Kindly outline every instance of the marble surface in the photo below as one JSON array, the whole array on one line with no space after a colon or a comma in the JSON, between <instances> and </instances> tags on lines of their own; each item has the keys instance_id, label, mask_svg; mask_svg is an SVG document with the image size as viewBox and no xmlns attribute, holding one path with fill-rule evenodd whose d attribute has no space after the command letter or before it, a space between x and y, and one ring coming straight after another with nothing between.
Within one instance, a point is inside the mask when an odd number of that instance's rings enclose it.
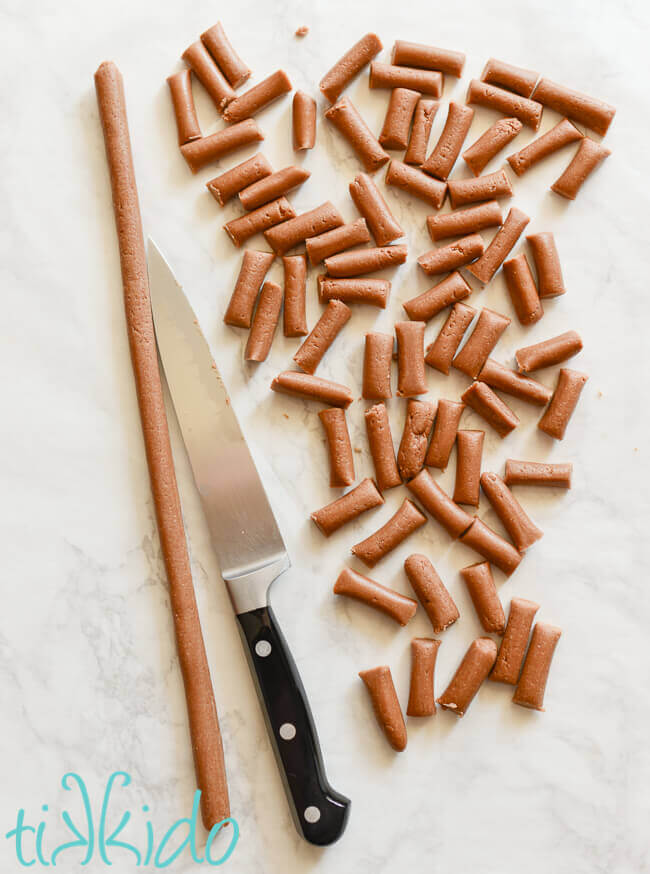
<instances>
[{"instance_id":1,"label":"marble surface","mask_svg":"<svg viewBox=\"0 0 650 874\"><path fill-rule=\"evenodd\" d=\"M184 705L125 336L118 259L92 75L101 60L113 58L123 71L145 230L155 238L184 284L223 374L280 521L295 568L278 583L272 598L309 691L332 784L354 802L348 830L339 844L322 851L301 843L293 827L175 422L172 433L199 604L224 737L233 811L241 826L241 840L226 868L237 872L448 871L640 874L648 869L648 633L647 558L648 498L647 179L648 89L642 72L650 15L642 1L564 4L560 16L545 3L470 0L443 13L422 0L400 4L244 0L220 10L212 3L2 1L0 227L2 420L2 610L0 614L0 754L3 772L0 815L4 835L22 806L33 821L49 815L49 833L68 799L59 784L66 770L82 774L96 800L112 770L128 770L135 781L124 797L133 809L148 803L157 834L189 811L194 785ZM272 376L289 365L297 343L277 336L269 360L258 367L243 365L243 334L220 321L241 260L220 227L238 207L218 208L203 184L254 149L191 176L179 154L164 76L179 68L180 51L219 16L258 80L282 64L296 85L315 94L319 77L366 29L376 30L388 48L394 38L409 38L467 51L464 81L446 80L444 99L461 96L491 54L611 101L619 110L606 141L613 153L572 204L547 190L569 158L566 151L515 182L514 202L532 216L530 231L555 231L569 293L547 304L543 321L528 330L513 322L495 356L508 363L516 347L575 327L586 344L575 365L591 375L565 440L558 445L536 431L537 411L513 401L523 425L504 442L488 431L484 466L499 472L506 457L571 461L576 469L570 493L532 489L519 497L546 534L510 580L496 579L504 605L514 594L540 602L539 618L563 627L542 715L512 706L509 689L488 684L462 721L443 711L433 719L408 722L409 748L395 756L378 730L356 672L379 663L390 664L403 706L408 695L409 639L431 633L421 609L405 631L357 604L335 599L330 589L351 545L386 519L405 496L402 488L387 494L386 505L325 541L308 521L308 513L331 499L323 440L314 407L268 392ZM457 571L476 557L431 523L377 567L374 577L408 593L401 563L413 550L428 553L459 604L462 619L442 637L436 684L440 693L466 647L481 632ZM363 331L390 329L404 300L428 286L412 258L396 272L386 312L357 310L318 372L360 390ZM346 187L360 166L345 142L322 122L315 151L300 158L313 177L291 200L299 212L332 198L347 219L356 215ZM289 98L258 117L267 137L263 149L277 169L292 161ZM391 190L386 196L407 233L412 257L428 249L424 204ZM349 91L375 132L381 125L388 94L368 91L365 73ZM363 401L348 411L358 476L372 473L363 430ZM513 314L500 276L469 301ZM458 397L467 381L428 371L430 397ZM196 89L201 123L208 133L221 125L205 94ZM0 841L2 871L20 870L7 840ZM495 118L477 110L468 143ZM404 401L389 403L395 437L401 429ZM317 318L314 270L309 279L309 323ZM482 502L480 514L498 529L493 512ZM428 325L427 340L437 335L443 316ZM197 867L183 857L173 869L188 872ZM303 23L311 28L304 41L293 36ZM440 483L451 486L454 459ZM548 110L542 131L558 121ZM464 427L482 427L470 412Z\"/></svg>"}]
</instances>

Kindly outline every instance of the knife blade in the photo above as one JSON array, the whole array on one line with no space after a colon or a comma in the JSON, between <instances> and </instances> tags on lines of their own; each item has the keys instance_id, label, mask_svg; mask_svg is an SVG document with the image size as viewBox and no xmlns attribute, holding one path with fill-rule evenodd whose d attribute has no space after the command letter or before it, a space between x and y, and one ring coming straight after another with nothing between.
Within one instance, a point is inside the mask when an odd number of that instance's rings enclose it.
<instances>
[{"instance_id":1,"label":"knife blade","mask_svg":"<svg viewBox=\"0 0 650 874\"><path fill-rule=\"evenodd\" d=\"M268 600L270 586L291 564L267 496L221 378L191 305L158 247L148 239L148 264L152 309L158 351L219 564L238 621L239 627L297 830L308 842L324 846L337 840L346 828L350 801L332 788L327 780L316 730L304 688L287 644Z\"/></svg>"}]
</instances>

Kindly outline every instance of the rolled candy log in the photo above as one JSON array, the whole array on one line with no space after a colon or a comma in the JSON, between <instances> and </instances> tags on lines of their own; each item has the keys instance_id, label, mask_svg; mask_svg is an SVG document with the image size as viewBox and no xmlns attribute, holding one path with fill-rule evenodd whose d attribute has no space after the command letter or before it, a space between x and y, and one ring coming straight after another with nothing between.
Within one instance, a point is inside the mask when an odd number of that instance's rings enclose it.
<instances>
[{"instance_id":1,"label":"rolled candy log","mask_svg":"<svg viewBox=\"0 0 650 874\"><path fill-rule=\"evenodd\" d=\"M471 565L460 570L460 574L464 581L481 625L486 632L502 635L506 625L505 615L497 592L489 562L485 561Z\"/></svg>"},{"instance_id":2,"label":"rolled candy log","mask_svg":"<svg viewBox=\"0 0 650 874\"><path fill-rule=\"evenodd\" d=\"M396 322L395 327L397 342L398 366L398 382L397 397L410 397L414 395L425 393L427 389L424 362L424 339L425 323L418 321Z\"/></svg>"},{"instance_id":3,"label":"rolled candy log","mask_svg":"<svg viewBox=\"0 0 650 874\"><path fill-rule=\"evenodd\" d=\"M448 113L444 128L433 151L422 165L422 170L431 175L443 181L447 180L460 153L471 124L474 114L474 110L467 106L451 101L448 108Z\"/></svg>"},{"instance_id":4,"label":"rolled candy log","mask_svg":"<svg viewBox=\"0 0 650 874\"><path fill-rule=\"evenodd\" d=\"M569 144L582 139L584 135L567 119L563 119L558 124L517 152L509 156L507 160L512 169L520 177L534 165Z\"/></svg>"},{"instance_id":5,"label":"rolled candy log","mask_svg":"<svg viewBox=\"0 0 650 874\"><path fill-rule=\"evenodd\" d=\"M472 78L467 93L465 101L469 104L479 105L496 111L508 117L514 117L534 130L538 129L541 121L543 106L534 100L517 95L507 90Z\"/></svg>"},{"instance_id":6,"label":"rolled candy log","mask_svg":"<svg viewBox=\"0 0 650 874\"><path fill-rule=\"evenodd\" d=\"M463 402L472 409L497 431L502 439L518 426L519 420L515 413L496 394L485 382L474 382L461 396Z\"/></svg>"},{"instance_id":7,"label":"rolled candy log","mask_svg":"<svg viewBox=\"0 0 650 874\"><path fill-rule=\"evenodd\" d=\"M473 330L463 347L453 360L452 366L472 378L476 379L497 343L511 321L508 317L487 308L483 308L477 320Z\"/></svg>"},{"instance_id":8,"label":"rolled candy log","mask_svg":"<svg viewBox=\"0 0 650 874\"><path fill-rule=\"evenodd\" d=\"M251 75L251 71L234 50L220 22L216 24L201 34L201 41L208 51L232 87L236 88L243 84Z\"/></svg>"},{"instance_id":9,"label":"rolled candy log","mask_svg":"<svg viewBox=\"0 0 650 874\"><path fill-rule=\"evenodd\" d=\"M520 324L525 325L530 325L540 320L544 313L543 307L540 300L536 284L525 253L521 253L511 259L504 261L503 268L506 285L512 304Z\"/></svg>"},{"instance_id":10,"label":"rolled candy log","mask_svg":"<svg viewBox=\"0 0 650 874\"><path fill-rule=\"evenodd\" d=\"M248 338L244 356L246 361L261 362L266 360L271 347L279 318L283 294L282 289L276 282L266 281L262 288Z\"/></svg>"},{"instance_id":11,"label":"rolled candy log","mask_svg":"<svg viewBox=\"0 0 650 874\"><path fill-rule=\"evenodd\" d=\"M491 638L479 638L473 641L463 658L451 681L437 702L442 708L452 711L460 718L464 715L483 682L487 677L493 667L497 653L496 643Z\"/></svg>"},{"instance_id":12,"label":"rolled candy log","mask_svg":"<svg viewBox=\"0 0 650 874\"><path fill-rule=\"evenodd\" d=\"M501 225L503 221L501 209L497 201L494 200L475 206L440 215L431 215L427 217L427 228L431 237L434 242L451 237L468 235L487 228Z\"/></svg>"},{"instance_id":13,"label":"rolled candy log","mask_svg":"<svg viewBox=\"0 0 650 874\"><path fill-rule=\"evenodd\" d=\"M284 70L278 70L264 80L229 102L223 112L223 119L229 123L236 123L253 116L284 95L292 90L291 81Z\"/></svg>"},{"instance_id":14,"label":"rolled candy log","mask_svg":"<svg viewBox=\"0 0 650 874\"><path fill-rule=\"evenodd\" d=\"M347 408L353 400L352 392L347 387L329 380L297 371L284 371L274 378L270 386L273 391L322 403L326 405Z\"/></svg>"},{"instance_id":15,"label":"rolled candy log","mask_svg":"<svg viewBox=\"0 0 650 874\"><path fill-rule=\"evenodd\" d=\"M358 517L363 513L384 503L384 499L371 479L367 478L361 481L354 489L311 514L311 518L324 535L328 537L344 525Z\"/></svg>"},{"instance_id":16,"label":"rolled candy log","mask_svg":"<svg viewBox=\"0 0 650 874\"><path fill-rule=\"evenodd\" d=\"M484 242L480 234L474 234L462 238L437 249L433 249L422 255L417 260L419 265L427 275L436 275L455 270L475 260L482 255L484 248Z\"/></svg>"},{"instance_id":17,"label":"rolled candy log","mask_svg":"<svg viewBox=\"0 0 650 874\"><path fill-rule=\"evenodd\" d=\"M307 212L291 218L280 226L272 227L265 232L266 239L276 253L281 255L304 242L307 238L315 236L343 224L343 219L334 205L327 201L319 206Z\"/></svg>"},{"instance_id":18,"label":"rolled candy log","mask_svg":"<svg viewBox=\"0 0 650 874\"><path fill-rule=\"evenodd\" d=\"M250 328L256 299L265 276L273 261L275 256L270 253L253 250L246 250L243 255L242 264L228 307L224 316L224 322L229 325L237 327Z\"/></svg>"},{"instance_id":19,"label":"rolled candy log","mask_svg":"<svg viewBox=\"0 0 650 874\"><path fill-rule=\"evenodd\" d=\"M559 258L553 234L549 232L541 232L525 237L531 249L537 274L537 286L540 299L559 296L565 293L565 287Z\"/></svg>"},{"instance_id":20,"label":"rolled candy log","mask_svg":"<svg viewBox=\"0 0 650 874\"><path fill-rule=\"evenodd\" d=\"M313 374L327 351L351 316L351 311L341 300L330 300L328 304L315 325L292 358L305 373Z\"/></svg>"},{"instance_id":21,"label":"rolled candy log","mask_svg":"<svg viewBox=\"0 0 650 874\"><path fill-rule=\"evenodd\" d=\"M384 198L371 177L364 173L359 173L349 185L350 195L358 210L366 220L372 234L378 246L383 246L404 235L402 228L392 214Z\"/></svg>"},{"instance_id":22,"label":"rolled candy log","mask_svg":"<svg viewBox=\"0 0 650 874\"><path fill-rule=\"evenodd\" d=\"M213 101L219 112L223 112L227 104L236 97L235 92L214 61L201 41L197 40L184 51L182 58L195 74Z\"/></svg>"},{"instance_id":23,"label":"rolled candy log","mask_svg":"<svg viewBox=\"0 0 650 874\"><path fill-rule=\"evenodd\" d=\"M176 121L179 147L190 141L198 139L202 136L196 112L191 85L191 73L189 69L184 69L172 75L167 78Z\"/></svg>"},{"instance_id":24,"label":"rolled candy log","mask_svg":"<svg viewBox=\"0 0 650 874\"><path fill-rule=\"evenodd\" d=\"M439 104L437 101L422 97L418 102L414 115L408 146L404 159L405 164L421 165L425 161L430 133Z\"/></svg>"},{"instance_id":25,"label":"rolled candy log","mask_svg":"<svg viewBox=\"0 0 650 874\"><path fill-rule=\"evenodd\" d=\"M463 159L475 176L479 176L490 161L518 135L522 128L522 124L517 118L503 118L498 120L475 141L462 155Z\"/></svg>"},{"instance_id":26,"label":"rolled candy log","mask_svg":"<svg viewBox=\"0 0 650 874\"><path fill-rule=\"evenodd\" d=\"M523 347L515 352L515 359L519 370L526 373L564 362L580 352L584 346L577 331L569 331L560 335L527 347Z\"/></svg>"},{"instance_id":27,"label":"rolled candy log","mask_svg":"<svg viewBox=\"0 0 650 874\"><path fill-rule=\"evenodd\" d=\"M557 84L543 77L537 85L533 94L535 100L561 114L589 128L599 135L604 137L616 112L615 108L605 102Z\"/></svg>"},{"instance_id":28,"label":"rolled candy log","mask_svg":"<svg viewBox=\"0 0 650 874\"><path fill-rule=\"evenodd\" d=\"M531 639L519 680L512 699L515 704L540 711L544 711L543 702L551 663L554 652L562 632L560 628L544 623L535 623Z\"/></svg>"},{"instance_id":29,"label":"rolled candy log","mask_svg":"<svg viewBox=\"0 0 650 874\"><path fill-rule=\"evenodd\" d=\"M406 261L408 250L407 245L389 246L354 250L336 254L325 259L324 263L328 274L333 277L354 277L402 264Z\"/></svg>"},{"instance_id":30,"label":"rolled candy log","mask_svg":"<svg viewBox=\"0 0 650 874\"><path fill-rule=\"evenodd\" d=\"M441 641L436 639L414 638L411 643L411 669L409 695L407 710L407 715L413 717L423 717L432 715L436 712L434 689L434 677L436 657Z\"/></svg>"},{"instance_id":31,"label":"rolled candy log","mask_svg":"<svg viewBox=\"0 0 650 874\"><path fill-rule=\"evenodd\" d=\"M546 406L552 395L552 391L542 384L535 380L510 369L492 359L488 358L478 376L478 380L485 383L490 387L538 406Z\"/></svg>"},{"instance_id":32,"label":"rolled candy log","mask_svg":"<svg viewBox=\"0 0 650 874\"><path fill-rule=\"evenodd\" d=\"M379 138L379 142L384 149L405 150L408 144L410 128L414 113L420 96L419 92L404 88L396 88L392 90L385 118Z\"/></svg>"},{"instance_id":33,"label":"rolled candy log","mask_svg":"<svg viewBox=\"0 0 650 874\"><path fill-rule=\"evenodd\" d=\"M229 126L208 136L185 143L180 149L192 173L196 173L203 167L236 150L256 142L261 141L265 138L254 119L247 119L237 124Z\"/></svg>"},{"instance_id":34,"label":"rolled candy log","mask_svg":"<svg viewBox=\"0 0 650 874\"><path fill-rule=\"evenodd\" d=\"M551 190L564 197L571 200L575 199L581 187L588 177L606 157L610 155L611 151L587 137L584 137L574 157L564 172L551 186Z\"/></svg>"},{"instance_id":35,"label":"rolled candy log","mask_svg":"<svg viewBox=\"0 0 650 874\"><path fill-rule=\"evenodd\" d=\"M380 611L400 624L404 626L412 619L417 609L417 602L413 599L403 595L388 587L384 586L369 578L347 567L342 570L337 579L333 590L335 594L347 596L364 603Z\"/></svg>"},{"instance_id":36,"label":"rolled candy log","mask_svg":"<svg viewBox=\"0 0 650 874\"><path fill-rule=\"evenodd\" d=\"M440 209L444 201L447 189L446 184L405 163L392 159L388 167L385 178L386 184L402 189L418 199L430 204L436 209Z\"/></svg>"},{"instance_id":37,"label":"rolled candy log","mask_svg":"<svg viewBox=\"0 0 650 874\"><path fill-rule=\"evenodd\" d=\"M457 455L456 474L453 500L458 504L465 504L478 507L480 494L482 452L485 434L483 430L457 430Z\"/></svg>"},{"instance_id":38,"label":"rolled candy log","mask_svg":"<svg viewBox=\"0 0 650 874\"><path fill-rule=\"evenodd\" d=\"M554 463L523 461L508 459L505 464L504 482L509 486L516 485L532 485L537 486L571 488L572 463Z\"/></svg>"},{"instance_id":39,"label":"rolled candy log","mask_svg":"<svg viewBox=\"0 0 650 874\"><path fill-rule=\"evenodd\" d=\"M516 548L520 552L524 551L543 536L543 532L533 523L503 480L494 473L486 472L481 475L481 486L493 509L503 525Z\"/></svg>"},{"instance_id":40,"label":"rolled candy log","mask_svg":"<svg viewBox=\"0 0 650 874\"><path fill-rule=\"evenodd\" d=\"M298 151L309 150L314 147L316 138L316 120L317 104L313 97L299 90L294 93L292 104L292 122L293 150Z\"/></svg>"},{"instance_id":41,"label":"rolled candy log","mask_svg":"<svg viewBox=\"0 0 650 874\"><path fill-rule=\"evenodd\" d=\"M428 558L421 554L413 554L404 561L405 572L416 595L431 622L434 632L441 633L458 620L460 614L454 601Z\"/></svg>"},{"instance_id":42,"label":"rolled candy log","mask_svg":"<svg viewBox=\"0 0 650 874\"><path fill-rule=\"evenodd\" d=\"M454 539L461 537L464 532L468 530L473 523L473 518L455 503L436 482L426 470L422 470L411 481L407 483L407 487L427 511L448 533Z\"/></svg>"},{"instance_id":43,"label":"rolled candy log","mask_svg":"<svg viewBox=\"0 0 650 874\"><path fill-rule=\"evenodd\" d=\"M452 180L448 184L451 205L454 209L474 203L493 200L497 198L510 197L514 194L505 170L501 169L493 173L472 178Z\"/></svg>"},{"instance_id":44,"label":"rolled candy log","mask_svg":"<svg viewBox=\"0 0 650 874\"><path fill-rule=\"evenodd\" d=\"M206 183L206 187L221 206L225 205L230 199L244 189L256 182L271 175L273 171L269 161L262 153L257 154Z\"/></svg>"},{"instance_id":45,"label":"rolled candy log","mask_svg":"<svg viewBox=\"0 0 650 874\"><path fill-rule=\"evenodd\" d=\"M261 179L244 188L239 194L241 205L247 210L252 210L284 195L301 185L310 177L311 173L301 167L293 166L288 166Z\"/></svg>"},{"instance_id":46,"label":"rolled candy log","mask_svg":"<svg viewBox=\"0 0 650 874\"><path fill-rule=\"evenodd\" d=\"M347 97L343 97L325 112L325 116L338 130L353 148L367 172L371 173L375 172L389 160L389 156L369 128L353 104Z\"/></svg>"},{"instance_id":47,"label":"rolled candy log","mask_svg":"<svg viewBox=\"0 0 650 874\"><path fill-rule=\"evenodd\" d=\"M489 678L493 681L516 685L518 680L527 647L531 628L539 605L529 600L521 598L512 598L507 622L495 664Z\"/></svg>"},{"instance_id":48,"label":"rolled candy log","mask_svg":"<svg viewBox=\"0 0 650 874\"><path fill-rule=\"evenodd\" d=\"M289 219L296 216L292 206L284 196L277 200L262 206L257 209L230 221L223 226L235 246L239 247L249 239L259 233L265 232L275 225L285 222Z\"/></svg>"},{"instance_id":49,"label":"rolled candy log","mask_svg":"<svg viewBox=\"0 0 650 874\"><path fill-rule=\"evenodd\" d=\"M521 561L522 555L514 546L491 529L478 517L474 517L472 524L460 538L460 542L473 549L508 576L512 574Z\"/></svg>"},{"instance_id":50,"label":"rolled candy log","mask_svg":"<svg viewBox=\"0 0 650 874\"><path fill-rule=\"evenodd\" d=\"M370 66L369 87L373 89L393 89L401 87L439 98L442 92L442 74L437 71L433 71L404 66L399 66L373 60Z\"/></svg>"},{"instance_id":51,"label":"rolled candy log","mask_svg":"<svg viewBox=\"0 0 650 874\"><path fill-rule=\"evenodd\" d=\"M414 477L423 467L436 409L435 405L414 399L408 399L405 424L397 456L398 467L403 480L408 480Z\"/></svg>"},{"instance_id":52,"label":"rolled candy log","mask_svg":"<svg viewBox=\"0 0 650 874\"><path fill-rule=\"evenodd\" d=\"M371 400L382 400L392 397L391 384L391 367L393 354L394 340L392 335L374 332L369 332L365 336L362 397Z\"/></svg>"},{"instance_id":53,"label":"rolled candy log","mask_svg":"<svg viewBox=\"0 0 650 874\"><path fill-rule=\"evenodd\" d=\"M487 283L491 280L518 240L531 218L514 206L509 212L505 221L481 257L467 267L468 271L483 283Z\"/></svg>"},{"instance_id":54,"label":"rolled candy log","mask_svg":"<svg viewBox=\"0 0 650 874\"><path fill-rule=\"evenodd\" d=\"M486 64L481 75L481 81L501 87L520 95L525 98L531 98L540 74L507 63L491 57Z\"/></svg>"},{"instance_id":55,"label":"rolled candy log","mask_svg":"<svg viewBox=\"0 0 650 874\"><path fill-rule=\"evenodd\" d=\"M453 359L464 336L476 313L475 309L458 301L453 307L447 319L436 339L426 352L425 363L444 374L449 374Z\"/></svg>"},{"instance_id":56,"label":"rolled candy log","mask_svg":"<svg viewBox=\"0 0 650 874\"><path fill-rule=\"evenodd\" d=\"M350 486L355 480L354 459L346 418L345 411L335 407L320 411L318 415L324 430L328 449L330 473L330 487L337 487Z\"/></svg>"},{"instance_id":57,"label":"rolled candy log","mask_svg":"<svg viewBox=\"0 0 650 874\"><path fill-rule=\"evenodd\" d=\"M284 311L283 328L285 337L296 337L305 336L308 332L306 318L306 286L307 266L305 256L300 255L282 257L284 276Z\"/></svg>"},{"instance_id":58,"label":"rolled candy log","mask_svg":"<svg viewBox=\"0 0 650 874\"><path fill-rule=\"evenodd\" d=\"M318 278L318 289L319 299L321 303L336 299L351 303L365 304L385 309L390 292L391 285L390 281L382 279L362 277L348 278L333 278L321 274Z\"/></svg>"},{"instance_id":59,"label":"rolled candy log","mask_svg":"<svg viewBox=\"0 0 650 874\"><path fill-rule=\"evenodd\" d=\"M390 552L398 546L416 530L426 523L426 517L409 499L405 499L401 506L387 522L371 535L351 548L351 552L369 567L373 567Z\"/></svg>"},{"instance_id":60,"label":"rolled candy log","mask_svg":"<svg viewBox=\"0 0 650 874\"><path fill-rule=\"evenodd\" d=\"M306 240L307 253L311 264L315 266L326 258L359 244L369 242L371 238L365 218L360 218L351 223L342 225L315 237L311 237Z\"/></svg>"},{"instance_id":61,"label":"rolled candy log","mask_svg":"<svg viewBox=\"0 0 650 874\"><path fill-rule=\"evenodd\" d=\"M407 735L406 728L389 667L385 665L359 672L360 677L368 690L377 721L392 748L398 752L404 751L407 744Z\"/></svg>"},{"instance_id":62,"label":"rolled candy log","mask_svg":"<svg viewBox=\"0 0 650 874\"><path fill-rule=\"evenodd\" d=\"M407 66L431 70L435 70L461 78L465 61L465 53L397 39L394 44L392 55L392 61L393 65Z\"/></svg>"},{"instance_id":63,"label":"rolled candy log","mask_svg":"<svg viewBox=\"0 0 650 874\"><path fill-rule=\"evenodd\" d=\"M438 468L444 470L448 463L452 448L456 440L460 418L465 407L464 403L445 399L441 399L438 403L434 429L425 462L426 466Z\"/></svg>"},{"instance_id":64,"label":"rolled candy log","mask_svg":"<svg viewBox=\"0 0 650 874\"><path fill-rule=\"evenodd\" d=\"M552 437L559 440L563 439L568 423L577 405L581 393L588 379L586 374L566 368L562 368L559 373L558 381L552 399L538 424L538 428Z\"/></svg>"},{"instance_id":65,"label":"rolled candy log","mask_svg":"<svg viewBox=\"0 0 650 874\"><path fill-rule=\"evenodd\" d=\"M344 89L358 74L383 48L382 44L378 36L373 33L368 33L350 48L343 56L325 75L319 83L320 90L331 103L336 101Z\"/></svg>"},{"instance_id":66,"label":"rolled candy log","mask_svg":"<svg viewBox=\"0 0 650 874\"><path fill-rule=\"evenodd\" d=\"M381 492L401 484L402 480L398 469L387 410L385 404L379 403L367 409L364 415L370 451L373 462L377 486Z\"/></svg>"},{"instance_id":67,"label":"rolled candy log","mask_svg":"<svg viewBox=\"0 0 650 874\"><path fill-rule=\"evenodd\" d=\"M472 290L466 281L459 272L455 271L421 294L405 302L403 306L410 319L425 322L429 320L446 307L466 298L471 294Z\"/></svg>"}]
</instances>

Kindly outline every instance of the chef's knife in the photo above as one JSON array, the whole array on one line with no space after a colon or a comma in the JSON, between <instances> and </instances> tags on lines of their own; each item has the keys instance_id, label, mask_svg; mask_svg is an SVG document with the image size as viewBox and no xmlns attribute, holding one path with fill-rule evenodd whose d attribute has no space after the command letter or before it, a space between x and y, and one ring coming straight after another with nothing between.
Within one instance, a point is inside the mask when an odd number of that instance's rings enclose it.
<instances>
[{"instance_id":1,"label":"chef's knife","mask_svg":"<svg viewBox=\"0 0 650 874\"><path fill-rule=\"evenodd\" d=\"M337 840L345 829L351 801L331 788L326 777L316 730L305 691L288 647L268 601L269 587L291 564L263 486L229 400L228 395L194 313L182 289L156 245L148 239L148 266L154 324L159 354L219 562L221 573L233 604L296 826L306 840L316 845L327 845Z\"/></svg>"}]
</instances>

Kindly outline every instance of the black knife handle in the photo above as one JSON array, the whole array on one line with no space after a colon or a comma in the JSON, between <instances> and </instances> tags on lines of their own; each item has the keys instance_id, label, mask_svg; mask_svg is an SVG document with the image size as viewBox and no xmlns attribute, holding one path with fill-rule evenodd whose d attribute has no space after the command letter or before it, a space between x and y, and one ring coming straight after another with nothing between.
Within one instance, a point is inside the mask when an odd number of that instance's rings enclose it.
<instances>
[{"instance_id":1,"label":"black knife handle","mask_svg":"<svg viewBox=\"0 0 650 874\"><path fill-rule=\"evenodd\" d=\"M331 844L340 837L346 826L350 804L349 799L332 789L326 777L319 743L312 715L302 682L286 642L271 607L267 606L237 615L251 668L254 675L272 743L281 772L297 829L308 842L321 846Z\"/></svg>"}]
</instances>

